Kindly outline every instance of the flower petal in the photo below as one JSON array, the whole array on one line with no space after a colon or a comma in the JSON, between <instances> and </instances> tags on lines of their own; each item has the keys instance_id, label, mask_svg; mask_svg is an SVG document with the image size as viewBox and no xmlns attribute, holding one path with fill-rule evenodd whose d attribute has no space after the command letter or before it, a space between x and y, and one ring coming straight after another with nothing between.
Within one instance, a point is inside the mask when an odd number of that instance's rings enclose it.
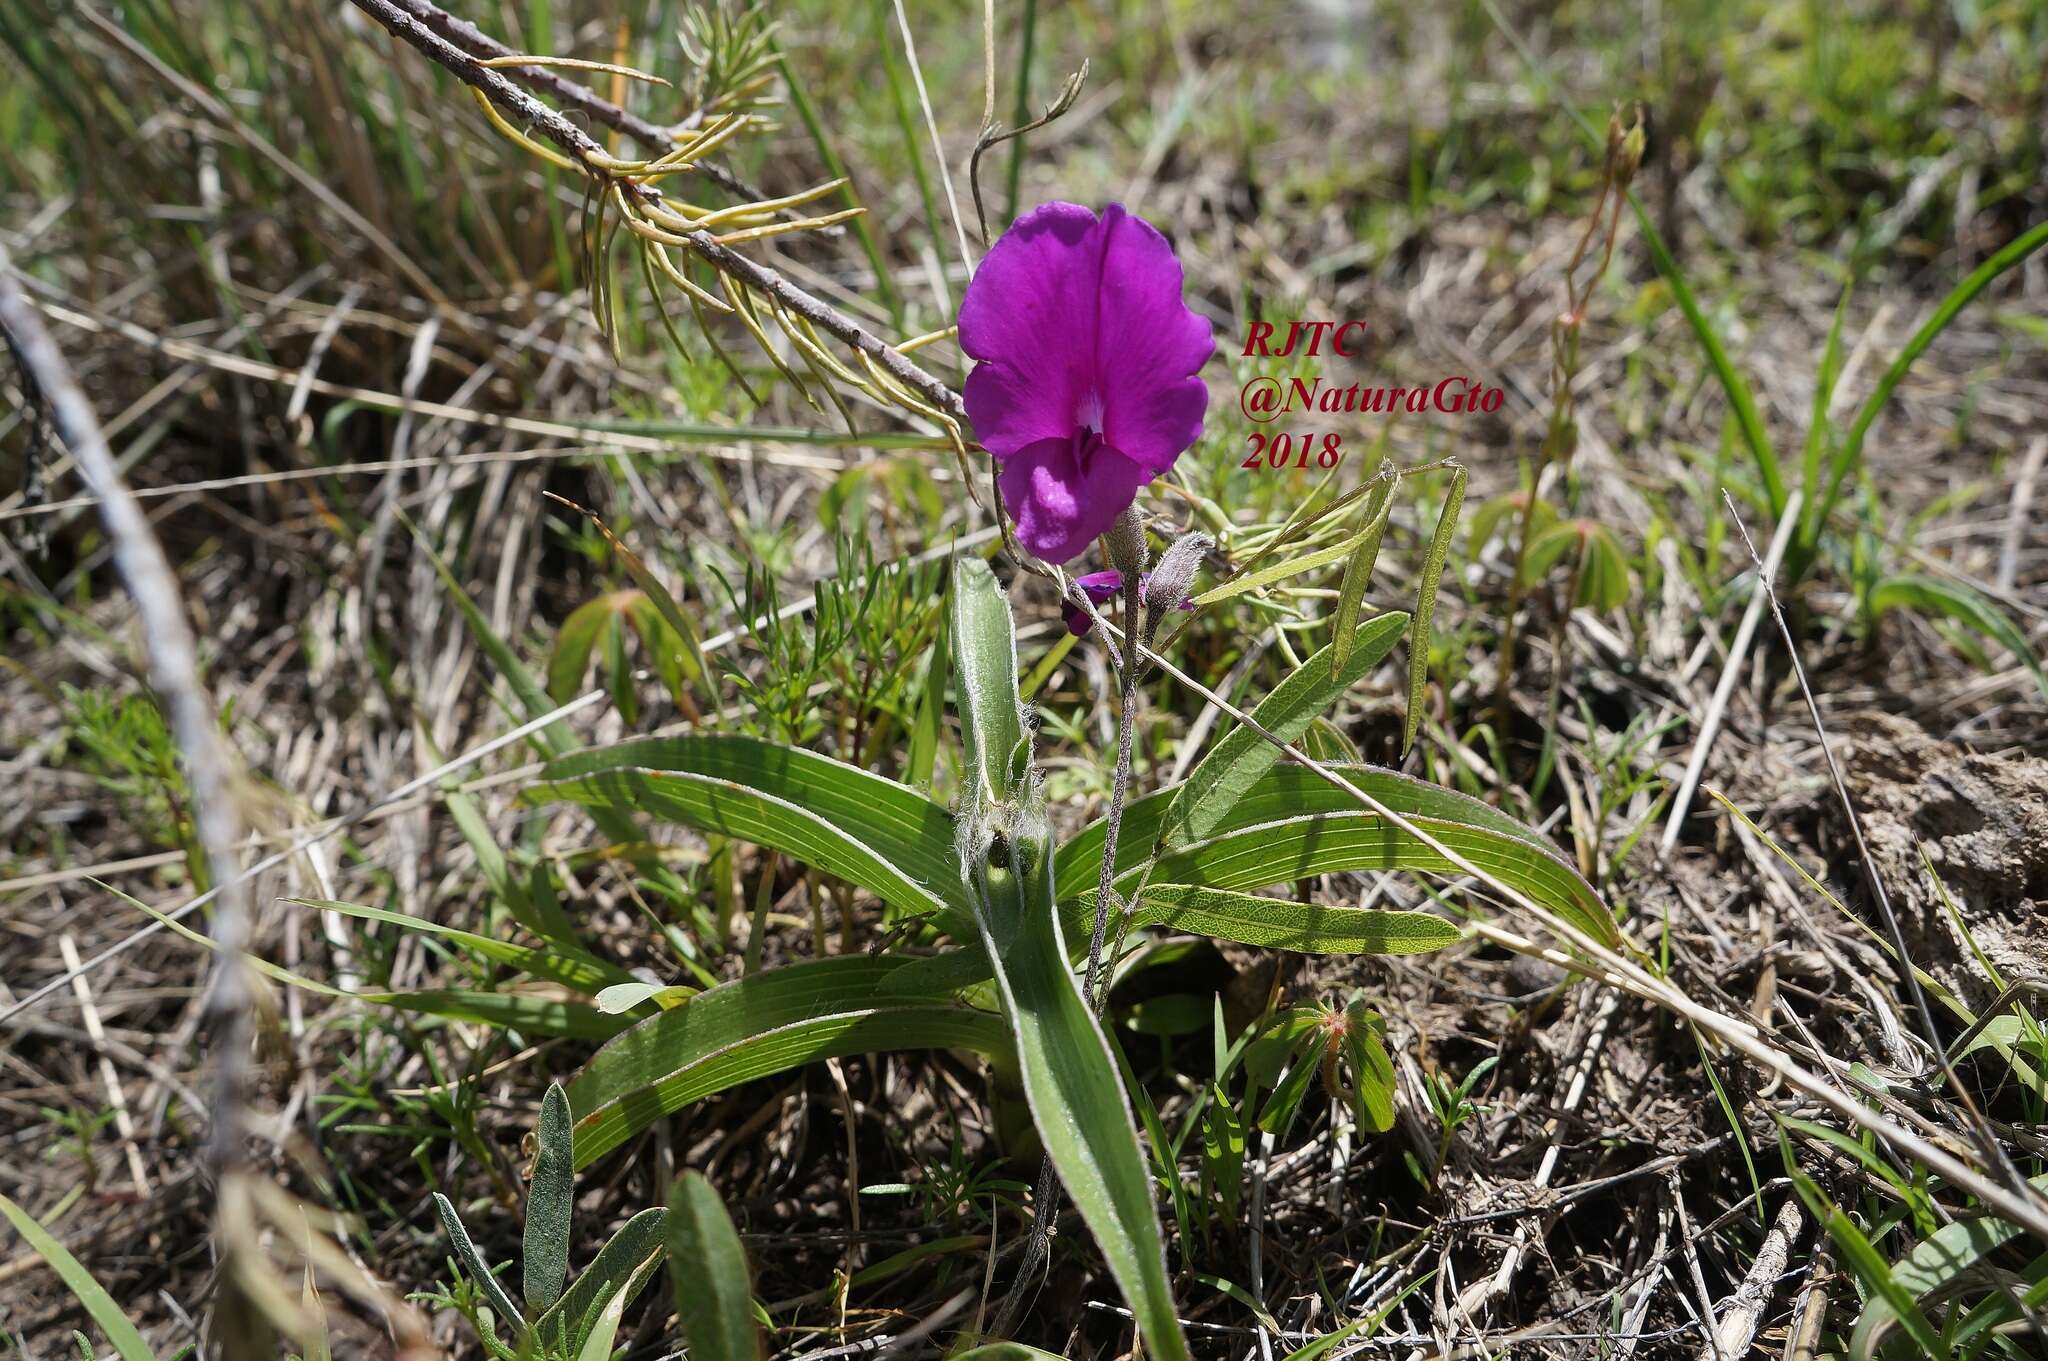
<instances>
[{"instance_id":1,"label":"flower petal","mask_svg":"<svg viewBox=\"0 0 2048 1361\"><path fill-rule=\"evenodd\" d=\"M1104 412L1102 428L1106 442L1152 473L1164 473L1200 433L1208 395L1205 383L1195 376L1214 351L1214 334L1208 321L1188 308L1183 301L1183 272L1169 242L1152 225L1111 203L1102 215L1103 248L1097 311L1095 365Z\"/></svg>"},{"instance_id":2,"label":"flower petal","mask_svg":"<svg viewBox=\"0 0 2048 1361\"><path fill-rule=\"evenodd\" d=\"M1103 604L1115 599L1121 591L1123 579L1121 571L1114 568L1075 576L1074 582L1094 603Z\"/></svg>"},{"instance_id":3,"label":"flower petal","mask_svg":"<svg viewBox=\"0 0 2048 1361\"><path fill-rule=\"evenodd\" d=\"M1018 451L1001 464L998 481L1009 514L1014 518L1017 540L1038 557L1050 563L1065 563L1080 555L1091 542L1109 529L1151 474L1093 437L1038 441Z\"/></svg>"},{"instance_id":4,"label":"flower petal","mask_svg":"<svg viewBox=\"0 0 2048 1361\"><path fill-rule=\"evenodd\" d=\"M1076 429L1075 415L1094 388L1095 325L1100 278L1100 220L1080 204L1048 203L1017 220L985 256L966 292L959 313L959 342L964 352L981 362L969 377L962 396L979 441L999 458L1006 458L1039 441L1070 436Z\"/></svg>"}]
</instances>

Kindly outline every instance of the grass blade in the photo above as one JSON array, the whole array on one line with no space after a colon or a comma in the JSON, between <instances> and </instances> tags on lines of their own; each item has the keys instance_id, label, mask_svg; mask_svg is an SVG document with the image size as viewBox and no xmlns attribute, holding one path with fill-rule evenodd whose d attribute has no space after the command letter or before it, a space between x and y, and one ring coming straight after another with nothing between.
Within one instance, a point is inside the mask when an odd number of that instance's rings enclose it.
<instances>
[{"instance_id":1,"label":"grass blade","mask_svg":"<svg viewBox=\"0 0 2048 1361\"><path fill-rule=\"evenodd\" d=\"M1809 499L1808 516L1800 547L1810 550L1840 496L1844 482L1859 462L1863 442L1874 420L1909 369L1965 307L1997 277L2018 264L2048 242L2048 220L2038 224L1994 254L1952 290L1906 344L1882 376L1860 410L1849 433L1832 458L1828 485L1824 496ZM1782 496L1774 500L1774 510L1782 509Z\"/></svg>"},{"instance_id":2,"label":"grass blade","mask_svg":"<svg viewBox=\"0 0 2048 1361\"><path fill-rule=\"evenodd\" d=\"M1328 768L1398 813L1464 824L1528 846L1543 855L1557 859L1557 850L1539 834L1489 804L1417 778L1368 764L1334 763ZM1356 800L1306 769L1289 763L1273 766L1235 802L1211 831L1212 837L1306 815L1359 813ZM1116 871L1121 878L1142 866L1178 792L1177 787L1138 799L1127 806ZM1058 898L1062 903L1093 890L1098 881L1104 829L1099 820L1075 835L1061 849L1056 880Z\"/></svg>"},{"instance_id":3,"label":"grass blade","mask_svg":"<svg viewBox=\"0 0 2048 1361\"><path fill-rule=\"evenodd\" d=\"M1240 891L1177 883L1149 883L1140 892L1129 921L1133 927L1154 925L1255 947L1313 954L1359 954L1402 955L1433 951L1455 943L1462 935L1455 924L1431 912L1360 909L1261 897ZM1066 927L1078 930L1093 919L1093 893L1061 907Z\"/></svg>"},{"instance_id":4,"label":"grass blade","mask_svg":"<svg viewBox=\"0 0 2048 1361\"><path fill-rule=\"evenodd\" d=\"M1161 852L1210 836L1254 785L1280 761L1281 752L1252 728L1240 724L1212 748L1175 792L1174 801L1159 826L1155 844ZM1309 657L1298 670L1275 687L1250 715L1259 725L1285 742L1295 742L1347 689L1384 658L1409 622L1407 613L1393 612L1373 617L1356 631L1350 658L1342 668L1333 667L1334 642ZM1137 847L1144 844L1129 816L1137 810L1127 809L1123 840Z\"/></svg>"},{"instance_id":5,"label":"grass blade","mask_svg":"<svg viewBox=\"0 0 2048 1361\"><path fill-rule=\"evenodd\" d=\"M1780 465L1772 448L1750 388L1732 364L1717 331L1703 313L1681 271L1641 203L1631 194L1628 200L1656 268L1671 289L1678 306L1701 345L1734 412L1738 426L1769 495L1774 518L1783 511L1788 495Z\"/></svg>"},{"instance_id":6,"label":"grass blade","mask_svg":"<svg viewBox=\"0 0 2048 1361\"><path fill-rule=\"evenodd\" d=\"M1435 531L1426 553L1419 580L1413 632L1410 643L1409 692L1402 747L1404 756L1411 749L1421 723L1428 673L1431 624L1441 577L1464 498L1468 475L1464 467L1453 464L1454 470Z\"/></svg>"},{"instance_id":7,"label":"grass blade","mask_svg":"<svg viewBox=\"0 0 2048 1361\"><path fill-rule=\"evenodd\" d=\"M122 1361L153 1361L152 1354L141 1334L112 1297L74 1256L28 1212L6 1195L0 1193L0 1210L32 1249L63 1282L112 1345Z\"/></svg>"},{"instance_id":8,"label":"grass blade","mask_svg":"<svg viewBox=\"0 0 2048 1361\"><path fill-rule=\"evenodd\" d=\"M514 1331L522 1324L523 1316L502 1285L483 1260L451 1202L441 1192L434 1192L432 1198L445 1230L448 1234L458 1261L484 1295L502 1325Z\"/></svg>"}]
</instances>

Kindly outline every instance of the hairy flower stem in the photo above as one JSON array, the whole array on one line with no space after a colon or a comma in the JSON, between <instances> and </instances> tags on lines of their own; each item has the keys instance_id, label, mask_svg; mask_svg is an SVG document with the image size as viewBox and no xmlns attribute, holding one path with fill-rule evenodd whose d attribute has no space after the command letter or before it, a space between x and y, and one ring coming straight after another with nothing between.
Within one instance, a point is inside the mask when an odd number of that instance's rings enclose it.
<instances>
[{"instance_id":1,"label":"hairy flower stem","mask_svg":"<svg viewBox=\"0 0 2048 1361\"><path fill-rule=\"evenodd\" d=\"M1118 720L1118 753L1108 813L1083 995L1098 1016L1103 1012L1107 990L1106 980L1099 980L1109 912L1113 899L1117 845L1133 760L1138 648L1139 574L1126 570L1123 581L1124 645L1121 656Z\"/></svg>"}]
</instances>

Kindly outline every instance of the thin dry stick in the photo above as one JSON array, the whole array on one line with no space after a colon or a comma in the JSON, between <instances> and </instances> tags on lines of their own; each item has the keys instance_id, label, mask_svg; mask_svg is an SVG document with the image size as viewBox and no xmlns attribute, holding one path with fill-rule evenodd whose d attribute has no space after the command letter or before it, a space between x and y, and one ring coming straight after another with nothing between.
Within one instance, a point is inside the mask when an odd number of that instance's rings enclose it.
<instances>
[{"instance_id":1,"label":"thin dry stick","mask_svg":"<svg viewBox=\"0 0 2048 1361\"><path fill-rule=\"evenodd\" d=\"M971 277L975 267L945 151L922 72L915 43L902 0L894 0L894 9L908 62L936 159L954 228L964 270ZM951 311L950 298L941 298L947 312ZM943 291L943 272L937 277Z\"/></svg>"},{"instance_id":2,"label":"thin dry stick","mask_svg":"<svg viewBox=\"0 0 2048 1361\"><path fill-rule=\"evenodd\" d=\"M1602 1054L1622 994L1610 990L1601 997L1579 1061L1571 1077L1561 1109L1561 1116L1546 1122L1545 1133L1549 1138L1533 1184L1540 1192L1549 1189L1559 1163L1561 1146L1555 1137L1562 1119L1575 1113L1584 1098L1590 1078ZM1469 1286L1460 1301L1460 1308L1471 1314L1508 1289L1526 1256L1532 1230L1530 1220L1519 1223L1498 1270L1491 1276Z\"/></svg>"},{"instance_id":3,"label":"thin dry stick","mask_svg":"<svg viewBox=\"0 0 2048 1361\"><path fill-rule=\"evenodd\" d=\"M521 82L544 91L562 103L577 108L599 122L634 139L649 149L664 152L675 148L678 134L702 125L703 113L697 110L669 127L660 126L598 95L588 87L543 66L510 67ZM485 61L520 55L468 21L443 11L425 0L391 0L398 7L459 48ZM699 160L695 168L723 188L752 202L766 196L714 162Z\"/></svg>"},{"instance_id":4,"label":"thin dry stick","mask_svg":"<svg viewBox=\"0 0 2048 1361\"><path fill-rule=\"evenodd\" d=\"M121 1138L130 1173L139 1192L146 1196L153 1190L141 1157L129 1104L111 1056L106 1051L106 1038L100 1015L87 980L81 973L74 977L74 985L81 1009L81 1017L88 1037L100 1051L101 1076L114 1117L116 1129ZM67 931L59 937L60 953L68 970L77 971L80 957L73 936Z\"/></svg>"},{"instance_id":5,"label":"thin dry stick","mask_svg":"<svg viewBox=\"0 0 2048 1361\"><path fill-rule=\"evenodd\" d=\"M1781 563L1799 519L1802 492L1794 491L1788 498L1734 638L1719 682L1711 699L1669 815L1661 843L1661 852L1667 854L1675 847L1721 723L1767 599L1768 585Z\"/></svg>"},{"instance_id":6,"label":"thin dry stick","mask_svg":"<svg viewBox=\"0 0 2048 1361\"><path fill-rule=\"evenodd\" d=\"M2048 436L2037 436L2030 444L2015 482L2003 537L1995 584L1999 592L2011 592L2015 584L2019 555L2024 529L2032 521L2031 508L2037 480L2048 453Z\"/></svg>"},{"instance_id":7,"label":"thin dry stick","mask_svg":"<svg viewBox=\"0 0 2048 1361\"><path fill-rule=\"evenodd\" d=\"M484 67L476 56L456 46L392 0L352 0L359 8L400 39L488 98L516 128L537 132L559 147L600 184L616 184L621 191L653 206L663 203L663 195L654 186L605 171L603 147L574 124L496 69ZM959 394L835 307L795 286L781 275L719 243L707 229L689 234L690 247L717 269L771 298L784 308L870 357L892 378L919 394L938 411L959 419L965 413Z\"/></svg>"},{"instance_id":8,"label":"thin dry stick","mask_svg":"<svg viewBox=\"0 0 2048 1361\"><path fill-rule=\"evenodd\" d=\"M1784 1273L1792 1247L1804 1229L1804 1214L1797 1194L1787 1196L1747 1275L1730 1300L1716 1332L1700 1354L1699 1361L1714 1361L1747 1355L1765 1310L1773 1296L1779 1276Z\"/></svg>"},{"instance_id":9,"label":"thin dry stick","mask_svg":"<svg viewBox=\"0 0 2048 1361\"><path fill-rule=\"evenodd\" d=\"M134 600L141 623L151 685L163 699L184 764L198 839L210 878L221 886L209 928L221 961L213 971L208 1005L217 1026L214 1050L215 1082L208 1160L217 1179L240 1161L244 1073L249 1042L249 990L242 956L247 944L249 894L240 855L243 827L234 802L232 760L219 728L218 711L199 679L197 645L184 610L176 577L137 502L129 495L91 407L57 345L14 277L12 261L0 246L0 326L25 378L47 406L52 424L70 450L83 480L98 497L115 565Z\"/></svg>"}]
</instances>

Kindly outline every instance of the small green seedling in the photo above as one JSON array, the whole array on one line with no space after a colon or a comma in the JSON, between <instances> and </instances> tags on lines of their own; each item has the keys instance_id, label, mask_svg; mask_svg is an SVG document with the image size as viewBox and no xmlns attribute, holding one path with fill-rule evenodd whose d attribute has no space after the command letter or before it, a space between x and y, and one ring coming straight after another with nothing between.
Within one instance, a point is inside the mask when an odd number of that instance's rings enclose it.
<instances>
[{"instance_id":1,"label":"small green seedling","mask_svg":"<svg viewBox=\"0 0 2048 1361\"><path fill-rule=\"evenodd\" d=\"M529 1189L523 1244L522 1309L484 1260L451 1202L437 1191L432 1198L461 1267L476 1288L466 1312L494 1361L601 1361L610 1356L626 1305L647 1285L662 1258L668 1209L650 1207L631 1218L565 1290L572 1227L574 1144L568 1099L559 1084L551 1084L542 1104ZM449 1297L461 1308L465 1296Z\"/></svg>"}]
</instances>

